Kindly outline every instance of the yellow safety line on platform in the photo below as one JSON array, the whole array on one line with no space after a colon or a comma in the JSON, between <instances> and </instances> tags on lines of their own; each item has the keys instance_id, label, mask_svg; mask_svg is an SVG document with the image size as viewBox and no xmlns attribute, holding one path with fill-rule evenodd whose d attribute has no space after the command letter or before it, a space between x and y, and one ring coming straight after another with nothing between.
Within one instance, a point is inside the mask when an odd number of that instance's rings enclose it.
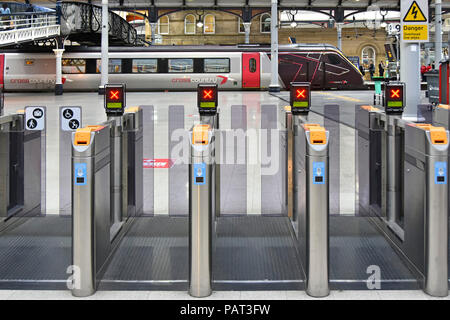
<instances>
[{"instance_id":1,"label":"yellow safety line on platform","mask_svg":"<svg viewBox=\"0 0 450 320\"><path fill-rule=\"evenodd\" d=\"M342 99L355 102L363 102L362 100L354 98L344 96L336 95L331 93L325 92L318 92L319 94L332 96L333 97Z\"/></svg>"}]
</instances>

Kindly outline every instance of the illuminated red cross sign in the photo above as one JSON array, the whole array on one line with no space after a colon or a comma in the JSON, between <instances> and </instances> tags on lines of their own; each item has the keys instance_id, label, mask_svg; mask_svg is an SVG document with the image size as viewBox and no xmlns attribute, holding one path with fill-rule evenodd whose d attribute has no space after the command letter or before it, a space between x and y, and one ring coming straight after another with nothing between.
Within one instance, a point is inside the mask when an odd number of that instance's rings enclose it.
<instances>
[{"instance_id":1,"label":"illuminated red cross sign","mask_svg":"<svg viewBox=\"0 0 450 320\"><path fill-rule=\"evenodd\" d=\"M118 100L119 98L119 91L117 90L113 91L110 91L110 99L113 100Z\"/></svg>"},{"instance_id":2,"label":"illuminated red cross sign","mask_svg":"<svg viewBox=\"0 0 450 320\"><path fill-rule=\"evenodd\" d=\"M394 90L395 89L391 89L391 98L400 98L400 89Z\"/></svg>"},{"instance_id":3,"label":"illuminated red cross sign","mask_svg":"<svg viewBox=\"0 0 450 320\"><path fill-rule=\"evenodd\" d=\"M205 90L207 89L203 90L203 99L213 99L212 93L213 95L213 90Z\"/></svg>"},{"instance_id":4,"label":"illuminated red cross sign","mask_svg":"<svg viewBox=\"0 0 450 320\"><path fill-rule=\"evenodd\" d=\"M297 95L297 99L302 98L306 98L306 90L304 89L297 89L296 91Z\"/></svg>"}]
</instances>

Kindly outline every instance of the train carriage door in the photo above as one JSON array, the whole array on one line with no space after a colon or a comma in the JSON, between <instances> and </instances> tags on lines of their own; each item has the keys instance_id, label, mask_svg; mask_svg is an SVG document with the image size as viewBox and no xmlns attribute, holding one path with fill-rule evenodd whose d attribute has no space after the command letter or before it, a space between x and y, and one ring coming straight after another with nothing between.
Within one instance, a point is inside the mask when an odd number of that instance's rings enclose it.
<instances>
[{"instance_id":1,"label":"train carriage door","mask_svg":"<svg viewBox=\"0 0 450 320\"><path fill-rule=\"evenodd\" d=\"M4 54L0 54L0 88L4 88Z\"/></svg>"},{"instance_id":2,"label":"train carriage door","mask_svg":"<svg viewBox=\"0 0 450 320\"><path fill-rule=\"evenodd\" d=\"M242 88L260 88L260 53L242 53Z\"/></svg>"}]
</instances>

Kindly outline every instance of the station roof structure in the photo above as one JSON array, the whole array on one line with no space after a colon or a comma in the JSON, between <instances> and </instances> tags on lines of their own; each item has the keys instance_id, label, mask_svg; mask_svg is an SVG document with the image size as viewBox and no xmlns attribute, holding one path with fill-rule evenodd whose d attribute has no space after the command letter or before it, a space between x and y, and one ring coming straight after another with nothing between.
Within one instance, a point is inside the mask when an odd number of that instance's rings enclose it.
<instances>
[{"instance_id":1,"label":"station roof structure","mask_svg":"<svg viewBox=\"0 0 450 320\"><path fill-rule=\"evenodd\" d=\"M144 9L153 6L160 8L181 8L185 9L194 8L207 8L211 9L230 8L238 9L247 6L251 8L269 8L271 5L271 0L109 0L109 6L112 8L131 8ZM339 7L345 10L366 10L372 6L377 6L383 9L396 10L400 10L400 0L278 0L278 4L279 10L297 9L298 10L334 10ZM28 2L38 5L55 4L57 0L29 0ZM101 0L86 0L80 2L87 2L101 6ZM444 9L450 8L450 2L444 0L442 3ZM434 8L434 0L429 0L430 6ZM27 2L18 0L14 2Z\"/></svg>"}]
</instances>

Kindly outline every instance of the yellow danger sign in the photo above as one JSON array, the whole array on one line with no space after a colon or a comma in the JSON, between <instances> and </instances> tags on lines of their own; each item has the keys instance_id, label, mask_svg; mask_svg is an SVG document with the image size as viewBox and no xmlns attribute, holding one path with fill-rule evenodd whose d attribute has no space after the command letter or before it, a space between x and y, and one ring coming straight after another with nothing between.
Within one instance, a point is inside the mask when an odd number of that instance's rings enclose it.
<instances>
[{"instance_id":1,"label":"yellow danger sign","mask_svg":"<svg viewBox=\"0 0 450 320\"><path fill-rule=\"evenodd\" d=\"M411 5L403 19L404 22L427 22L427 19L423 12L420 8L416 1L413 1Z\"/></svg>"},{"instance_id":2,"label":"yellow danger sign","mask_svg":"<svg viewBox=\"0 0 450 320\"><path fill-rule=\"evenodd\" d=\"M423 24L419 25L403 25L403 31L402 29L403 39L405 41L421 41L428 40L428 25L426 24Z\"/></svg>"}]
</instances>

